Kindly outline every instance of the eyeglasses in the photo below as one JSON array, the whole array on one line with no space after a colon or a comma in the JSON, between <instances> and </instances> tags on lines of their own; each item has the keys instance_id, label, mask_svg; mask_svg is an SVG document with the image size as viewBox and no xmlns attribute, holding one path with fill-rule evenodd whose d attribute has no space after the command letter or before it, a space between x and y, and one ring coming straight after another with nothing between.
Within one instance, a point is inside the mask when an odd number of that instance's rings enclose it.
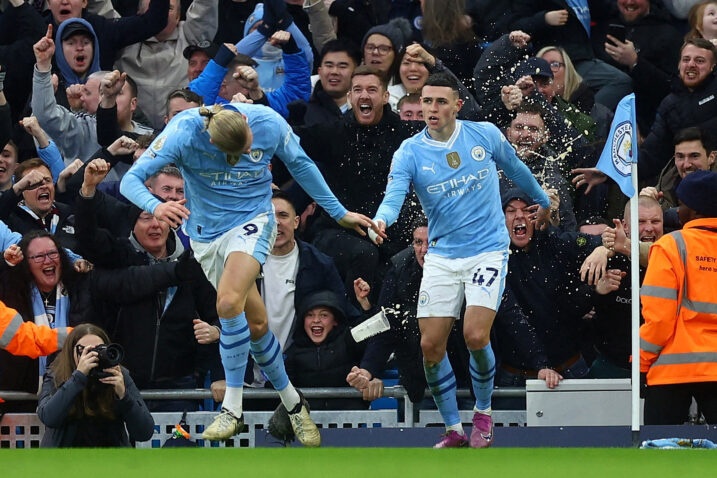
<instances>
[{"instance_id":1,"label":"eyeglasses","mask_svg":"<svg viewBox=\"0 0 717 478\"><path fill-rule=\"evenodd\" d=\"M551 70L554 71L554 72L559 70L560 68L565 66L565 63L561 62L554 61L549 63Z\"/></svg>"},{"instance_id":2,"label":"eyeglasses","mask_svg":"<svg viewBox=\"0 0 717 478\"><path fill-rule=\"evenodd\" d=\"M59 251L55 250L53 251L49 251L45 253L29 256L28 259L36 263L43 263L46 257L50 259L50 260L54 260L58 258L59 256Z\"/></svg>"},{"instance_id":3,"label":"eyeglasses","mask_svg":"<svg viewBox=\"0 0 717 478\"><path fill-rule=\"evenodd\" d=\"M364 48L366 52L371 52L377 51L379 55L384 56L388 54L393 49L391 46L387 45L382 45L366 44Z\"/></svg>"}]
</instances>

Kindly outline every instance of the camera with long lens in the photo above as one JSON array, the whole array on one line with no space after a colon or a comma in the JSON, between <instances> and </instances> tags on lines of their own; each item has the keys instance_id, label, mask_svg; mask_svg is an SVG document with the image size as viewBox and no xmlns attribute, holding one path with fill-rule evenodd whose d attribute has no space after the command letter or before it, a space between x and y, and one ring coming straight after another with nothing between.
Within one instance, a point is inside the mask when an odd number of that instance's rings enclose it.
<instances>
[{"instance_id":1,"label":"camera with long lens","mask_svg":"<svg viewBox=\"0 0 717 478\"><path fill-rule=\"evenodd\" d=\"M122 361L124 357L124 351L121 345L114 343L109 344L101 344L92 348L92 351L96 352L98 357L98 366L90 370L89 377L95 379L99 379L108 377L113 375L103 370L109 368L119 365Z\"/></svg>"}]
</instances>

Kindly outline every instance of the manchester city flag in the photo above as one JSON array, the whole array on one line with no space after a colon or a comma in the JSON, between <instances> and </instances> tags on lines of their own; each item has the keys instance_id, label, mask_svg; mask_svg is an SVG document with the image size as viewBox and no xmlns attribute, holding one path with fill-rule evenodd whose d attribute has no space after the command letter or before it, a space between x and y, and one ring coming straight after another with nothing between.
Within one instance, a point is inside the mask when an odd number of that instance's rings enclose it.
<instances>
[{"instance_id":1,"label":"manchester city flag","mask_svg":"<svg viewBox=\"0 0 717 478\"><path fill-rule=\"evenodd\" d=\"M635 97L633 93L624 97L617 106L611 127L609 136L596 167L615 181L626 196L632 197L635 192L631 177L631 163L637 163L637 128L635 108Z\"/></svg>"}]
</instances>

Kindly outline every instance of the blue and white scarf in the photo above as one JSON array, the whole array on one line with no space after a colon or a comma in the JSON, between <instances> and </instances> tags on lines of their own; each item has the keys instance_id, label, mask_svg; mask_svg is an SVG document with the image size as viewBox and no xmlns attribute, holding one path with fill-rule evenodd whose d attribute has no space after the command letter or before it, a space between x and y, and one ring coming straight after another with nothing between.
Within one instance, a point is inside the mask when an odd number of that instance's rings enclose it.
<instances>
[{"instance_id":1,"label":"blue and white scarf","mask_svg":"<svg viewBox=\"0 0 717 478\"><path fill-rule=\"evenodd\" d=\"M591 33L591 17L589 8L587 0L566 0L566 2L573 11L580 22L586 31L589 39Z\"/></svg>"},{"instance_id":2,"label":"blue and white scarf","mask_svg":"<svg viewBox=\"0 0 717 478\"><path fill-rule=\"evenodd\" d=\"M32 283L31 290L32 310L35 324L42 326L46 326L54 329L62 327L68 327L69 323L68 319L70 303L69 298L63 285L60 281L55 288L55 296L54 315L50 313L46 310L44 301L36 285ZM45 356L39 358L40 364L39 374L41 379L45 372L47 359Z\"/></svg>"}]
</instances>

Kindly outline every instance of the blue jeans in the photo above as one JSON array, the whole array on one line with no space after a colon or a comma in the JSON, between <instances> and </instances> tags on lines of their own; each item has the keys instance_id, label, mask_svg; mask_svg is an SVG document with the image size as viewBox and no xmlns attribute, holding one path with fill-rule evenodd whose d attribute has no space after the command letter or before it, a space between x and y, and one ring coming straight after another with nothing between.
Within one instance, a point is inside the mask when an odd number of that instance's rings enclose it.
<instances>
[{"instance_id":1,"label":"blue jeans","mask_svg":"<svg viewBox=\"0 0 717 478\"><path fill-rule=\"evenodd\" d=\"M622 98L633 91L632 80L630 76L621 70L599 59L576 61L575 66L578 72L583 78L584 82L595 92L595 101L608 107L610 110L615 111L617 105Z\"/></svg>"}]
</instances>

